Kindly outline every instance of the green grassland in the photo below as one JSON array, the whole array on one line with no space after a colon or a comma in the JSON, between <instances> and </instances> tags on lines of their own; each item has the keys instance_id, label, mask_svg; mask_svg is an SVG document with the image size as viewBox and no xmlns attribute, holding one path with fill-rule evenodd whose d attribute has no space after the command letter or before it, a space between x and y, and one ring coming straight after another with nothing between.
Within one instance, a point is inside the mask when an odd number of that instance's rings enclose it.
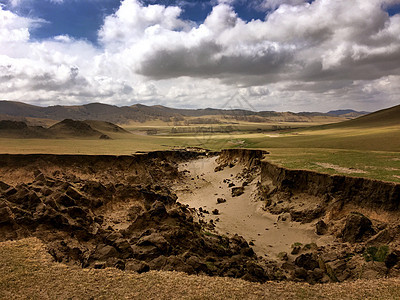
<instances>
[{"instance_id":1,"label":"green grassland","mask_svg":"<svg viewBox=\"0 0 400 300\"><path fill-rule=\"evenodd\" d=\"M264 149L269 151L268 159L285 167L300 169L308 169L331 174L345 174L351 176L365 177L388 181L400 182L400 109L397 107L336 124L320 125L324 120L315 120L311 122L283 122L279 121L259 123L241 121L228 123L211 124L179 125L157 120L144 123L132 123L123 127L132 134L107 132L112 140L82 139L11 139L0 138L0 153L43 153L66 154L100 154L127 155L140 151L162 150L195 146L215 150L220 150L226 148L247 148Z\"/></svg>"}]
</instances>

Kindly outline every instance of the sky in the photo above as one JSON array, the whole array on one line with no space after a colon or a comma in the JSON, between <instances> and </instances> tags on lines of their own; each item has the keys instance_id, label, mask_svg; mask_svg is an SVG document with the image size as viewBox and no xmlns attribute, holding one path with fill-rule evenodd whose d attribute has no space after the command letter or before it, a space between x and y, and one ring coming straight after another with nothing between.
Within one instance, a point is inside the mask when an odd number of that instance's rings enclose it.
<instances>
[{"instance_id":1,"label":"sky","mask_svg":"<svg viewBox=\"0 0 400 300\"><path fill-rule=\"evenodd\" d=\"M0 0L0 100L19 101L41 106L58 105L77 105L98 102L120 106L137 104L162 105L178 108L240 108L253 110L298 111L325 111L348 108L371 111L400 104L400 0L204 0L200 1L176 0Z\"/></svg>"}]
</instances>

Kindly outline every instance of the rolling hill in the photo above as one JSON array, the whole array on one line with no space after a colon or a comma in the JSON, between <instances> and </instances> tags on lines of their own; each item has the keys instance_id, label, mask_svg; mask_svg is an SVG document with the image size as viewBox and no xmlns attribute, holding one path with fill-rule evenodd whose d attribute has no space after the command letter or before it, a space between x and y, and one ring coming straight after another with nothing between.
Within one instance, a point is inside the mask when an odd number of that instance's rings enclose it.
<instances>
[{"instance_id":1,"label":"rolling hill","mask_svg":"<svg viewBox=\"0 0 400 300\"><path fill-rule=\"evenodd\" d=\"M66 119L47 128L40 126L28 126L25 122L19 121L4 120L0 121L0 137L5 138L42 138L49 139L72 138L93 138L110 139L110 136L116 133L121 134L130 134L129 132L114 124L109 122L88 120L86 121L78 121L70 119Z\"/></svg>"},{"instance_id":2,"label":"rolling hill","mask_svg":"<svg viewBox=\"0 0 400 300\"><path fill-rule=\"evenodd\" d=\"M81 120L96 120L105 121L117 124L126 124L132 122L144 122L154 120L160 120L170 122L177 119L181 120L186 118L212 116L219 118L251 122L283 121L298 122L310 122L316 117L323 117L331 121L339 121L344 118L350 118L337 115L316 112L310 113L303 112L301 113L264 111L258 112L240 109L227 109L229 110L208 108L204 109L179 109L171 108L159 105L149 106L138 104L120 107L116 106L98 103L94 103L77 106L58 106L40 107L20 102L6 101L0 101L0 114L2 119L17 120L21 121L24 118L30 118L60 120L68 119Z\"/></svg>"},{"instance_id":3,"label":"rolling hill","mask_svg":"<svg viewBox=\"0 0 400 300\"><path fill-rule=\"evenodd\" d=\"M337 128L356 127L367 128L389 126L400 126L400 105L398 105L393 107L377 111L376 112L361 116L357 118L343 122L329 125L324 125L324 127L329 128Z\"/></svg>"}]
</instances>

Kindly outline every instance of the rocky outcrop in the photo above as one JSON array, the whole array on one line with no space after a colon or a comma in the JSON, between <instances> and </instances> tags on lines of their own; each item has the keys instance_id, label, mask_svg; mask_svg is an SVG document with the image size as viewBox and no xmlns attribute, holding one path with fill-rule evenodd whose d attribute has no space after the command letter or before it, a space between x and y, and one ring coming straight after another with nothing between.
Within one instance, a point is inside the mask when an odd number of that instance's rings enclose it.
<instances>
[{"instance_id":1,"label":"rocky outcrop","mask_svg":"<svg viewBox=\"0 0 400 300\"><path fill-rule=\"evenodd\" d=\"M189 274L204 274L212 276L227 276L262 282L274 278L274 273L261 264L249 244L240 235L230 238L208 232L202 224L194 221L194 211L183 205L176 202L177 198L170 190L169 185L180 176L176 162L197 157L207 153L179 151L154 152L129 156L24 155L2 155L0 162L0 171L13 181L25 179L17 184L0 182L0 241L31 236L36 236L46 243L50 253L57 262L77 264L83 267L101 268L113 267L141 272L152 270L172 270L185 272ZM13 173L25 176L13 178ZM215 209L214 214L220 213Z\"/></svg>"}]
</instances>

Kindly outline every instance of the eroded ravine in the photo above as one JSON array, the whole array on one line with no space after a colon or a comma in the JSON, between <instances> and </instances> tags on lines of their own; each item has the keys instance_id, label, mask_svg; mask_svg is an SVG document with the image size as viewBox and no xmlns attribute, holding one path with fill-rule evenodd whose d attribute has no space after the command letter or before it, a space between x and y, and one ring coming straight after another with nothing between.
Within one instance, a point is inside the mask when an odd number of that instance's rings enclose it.
<instances>
[{"instance_id":1,"label":"eroded ravine","mask_svg":"<svg viewBox=\"0 0 400 300\"><path fill-rule=\"evenodd\" d=\"M400 276L400 223L399 219L400 185L354 177L334 176L301 170L288 170L265 161L265 151L237 149L214 153L201 150L160 151L124 156L47 155L0 155L0 241L17 239L34 236L42 240L56 261L94 268L113 267L141 272L149 270L172 270L195 274L235 277L253 281L280 280L306 281L312 283L392 276Z\"/></svg>"},{"instance_id":2,"label":"eroded ravine","mask_svg":"<svg viewBox=\"0 0 400 300\"><path fill-rule=\"evenodd\" d=\"M218 156L195 159L188 162L184 162L179 165L179 170L185 174L184 179L176 189L179 202L203 211L202 216L207 222L212 221L215 226L215 232L228 235L238 234L244 237L247 241L252 242L255 252L260 256L267 256L273 259L277 259L278 254L282 252L290 253L294 243L325 245L333 239L329 236L318 236L315 232L315 224L302 224L298 222L292 222L289 217L280 217L263 210L264 202L260 200L257 183L260 183L260 173L252 174L252 180L245 185L243 195L232 197L232 188L241 187L246 180L241 175L245 168L244 164L238 163L231 167L227 166L222 170L216 172ZM217 198L225 198L226 202L218 203ZM215 208L219 211L218 216L212 213Z\"/></svg>"}]
</instances>

